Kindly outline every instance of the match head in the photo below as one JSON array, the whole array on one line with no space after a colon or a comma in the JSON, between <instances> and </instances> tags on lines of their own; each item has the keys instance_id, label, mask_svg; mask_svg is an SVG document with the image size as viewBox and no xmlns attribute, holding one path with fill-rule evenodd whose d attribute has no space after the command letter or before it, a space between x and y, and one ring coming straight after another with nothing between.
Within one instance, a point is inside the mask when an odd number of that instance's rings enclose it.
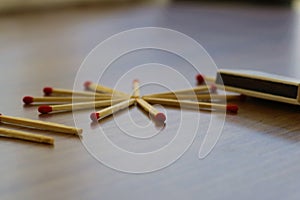
<instances>
[{"instance_id":1,"label":"match head","mask_svg":"<svg viewBox=\"0 0 300 200\"><path fill-rule=\"evenodd\" d=\"M237 105L230 104L229 103L226 107L227 112L233 113L237 113L239 108L238 107Z\"/></svg>"},{"instance_id":2,"label":"match head","mask_svg":"<svg viewBox=\"0 0 300 200\"><path fill-rule=\"evenodd\" d=\"M23 98L23 102L26 104L31 104L33 101L33 97L29 96L26 96Z\"/></svg>"},{"instance_id":3,"label":"match head","mask_svg":"<svg viewBox=\"0 0 300 200\"><path fill-rule=\"evenodd\" d=\"M134 84L135 82L139 83L139 80L138 79L134 79L133 82Z\"/></svg>"},{"instance_id":4,"label":"match head","mask_svg":"<svg viewBox=\"0 0 300 200\"><path fill-rule=\"evenodd\" d=\"M215 84L211 84L213 85L210 85L210 89L209 89L211 93L216 93L218 88L217 87Z\"/></svg>"},{"instance_id":5,"label":"match head","mask_svg":"<svg viewBox=\"0 0 300 200\"><path fill-rule=\"evenodd\" d=\"M166 117L164 113L157 113L154 117L155 121L157 122L164 123L166 119Z\"/></svg>"},{"instance_id":6,"label":"match head","mask_svg":"<svg viewBox=\"0 0 300 200\"><path fill-rule=\"evenodd\" d=\"M90 118L93 122L97 122L99 120L100 116L100 114L96 112L90 114Z\"/></svg>"},{"instance_id":7,"label":"match head","mask_svg":"<svg viewBox=\"0 0 300 200\"><path fill-rule=\"evenodd\" d=\"M204 83L205 82L205 78L204 75L200 74L197 74L196 77L197 83L200 85Z\"/></svg>"},{"instance_id":8,"label":"match head","mask_svg":"<svg viewBox=\"0 0 300 200\"><path fill-rule=\"evenodd\" d=\"M91 81L87 81L84 83L84 87L87 89L92 83Z\"/></svg>"},{"instance_id":9,"label":"match head","mask_svg":"<svg viewBox=\"0 0 300 200\"><path fill-rule=\"evenodd\" d=\"M52 112L52 107L48 105L42 105L38 107L38 111L43 114L49 114L47 113Z\"/></svg>"},{"instance_id":10,"label":"match head","mask_svg":"<svg viewBox=\"0 0 300 200\"><path fill-rule=\"evenodd\" d=\"M53 88L51 87L45 87L43 90L44 94L47 96L51 95L52 91L53 93Z\"/></svg>"}]
</instances>

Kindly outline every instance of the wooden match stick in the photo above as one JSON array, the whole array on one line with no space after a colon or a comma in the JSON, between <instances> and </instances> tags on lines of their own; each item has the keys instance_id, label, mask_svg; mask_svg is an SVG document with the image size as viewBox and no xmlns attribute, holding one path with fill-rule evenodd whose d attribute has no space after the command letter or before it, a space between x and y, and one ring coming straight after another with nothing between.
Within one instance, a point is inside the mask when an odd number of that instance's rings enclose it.
<instances>
[{"instance_id":1,"label":"wooden match stick","mask_svg":"<svg viewBox=\"0 0 300 200\"><path fill-rule=\"evenodd\" d=\"M110 96L90 97L70 97L72 96L66 97L45 97L38 97L26 96L23 98L23 102L26 104L37 103L43 103L47 102L50 103L61 103L78 102L93 101L108 100L112 98L112 96L108 95Z\"/></svg>"},{"instance_id":2,"label":"wooden match stick","mask_svg":"<svg viewBox=\"0 0 300 200\"><path fill-rule=\"evenodd\" d=\"M126 108L129 107L135 103L135 99L128 99L130 100L126 100L119 103L103 109L97 112L91 113L90 118L93 121L98 121L98 120L106 117L110 115Z\"/></svg>"},{"instance_id":3,"label":"wooden match stick","mask_svg":"<svg viewBox=\"0 0 300 200\"><path fill-rule=\"evenodd\" d=\"M209 86L203 85L204 86L199 86L189 89L178 90L171 92L158 93L154 94L146 95L144 96L151 97L157 97L163 95L176 94L174 95L186 94L184 95L189 94L195 94L201 92L208 92L215 93L217 89L217 88L214 84Z\"/></svg>"},{"instance_id":4,"label":"wooden match stick","mask_svg":"<svg viewBox=\"0 0 300 200\"><path fill-rule=\"evenodd\" d=\"M85 89L90 90L95 92L104 93L109 93L107 94L122 96L129 97L131 96L125 93L108 87L101 85L99 85L95 83L88 81L87 80L84 84Z\"/></svg>"},{"instance_id":5,"label":"wooden match stick","mask_svg":"<svg viewBox=\"0 0 300 200\"><path fill-rule=\"evenodd\" d=\"M52 131L64 133L73 134L78 135L82 133L82 129L76 128L77 127L67 126L62 124L47 122L42 121L38 120L34 120L25 118L16 117L1 115L0 113L0 122L3 123L13 124L13 125L31 128L36 128L36 129Z\"/></svg>"},{"instance_id":6,"label":"wooden match stick","mask_svg":"<svg viewBox=\"0 0 300 200\"><path fill-rule=\"evenodd\" d=\"M47 96L57 96L55 95L64 96L85 96L92 97L97 96L102 97L100 96L105 96L108 94L99 94L91 92L83 91L75 91L66 89L62 89L49 87L45 87L43 90L44 94Z\"/></svg>"},{"instance_id":7,"label":"wooden match stick","mask_svg":"<svg viewBox=\"0 0 300 200\"><path fill-rule=\"evenodd\" d=\"M196 95L186 94L188 95L180 94L179 95L173 94L167 94L165 95L155 96L156 98L171 99L186 100L190 100L207 101L211 101L224 100L228 101L233 100L242 100L246 97L243 95L229 95L211 94L200 94ZM146 96L144 97L148 97L150 96Z\"/></svg>"},{"instance_id":8,"label":"wooden match stick","mask_svg":"<svg viewBox=\"0 0 300 200\"><path fill-rule=\"evenodd\" d=\"M160 112L155 108L143 99L137 98L136 100L139 106L140 105L145 111L149 112L152 117L154 117L154 120L160 122L165 122L166 118L165 114Z\"/></svg>"},{"instance_id":9,"label":"wooden match stick","mask_svg":"<svg viewBox=\"0 0 300 200\"><path fill-rule=\"evenodd\" d=\"M54 143L54 139L51 137L46 136L38 134L34 134L22 131L15 130L3 128L0 128L0 136L3 136L11 138L15 138L28 141L36 142L40 143L44 143L53 145Z\"/></svg>"},{"instance_id":10,"label":"wooden match stick","mask_svg":"<svg viewBox=\"0 0 300 200\"><path fill-rule=\"evenodd\" d=\"M196 109L206 109L225 110L229 112L236 113L237 113L238 109L238 106L230 104L226 105L211 103L198 102L185 100L166 99L161 98L143 97L143 99L150 103L154 104L158 104L172 106L187 108Z\"/></svg>"},{"instance_id":11,"label":"wooden match stick","mask_svg":"<svg viewBox=\"0 0 300 200\"><path fill-rule=\"evenodd\" d=\"M139 84L139 80L135 79L133 82L133 98L139 98L140 96Z\"/></svg>"},{"instance_id":12,"label":"wooden match stick","mask_svg":"<svg viewBox=\"0 0 300 200\"><path fill-rule=\"evenodd\" d=\"M196 77L197 83L200 85L205 83L208 82L214 83L216 79L213 77L205 76L202 74L197 74Z\"/></svg>"},{"instance_id":13,"label":"wooden match stick","mask_svg":"<svg viewBox=\"0 0 300 200\"><path fill-rule=\"evenodd\" d=\"M39 106L38 111L43 114L45 114L58 111L70 111L83 109L96 108L100 107L109 106L113 104L117 103L121 101L124 101L124 99L118 99L114 100L109 100L95 101L85 102L75 103L56 105L43 105Z\"/></svg>"}]
</instances>

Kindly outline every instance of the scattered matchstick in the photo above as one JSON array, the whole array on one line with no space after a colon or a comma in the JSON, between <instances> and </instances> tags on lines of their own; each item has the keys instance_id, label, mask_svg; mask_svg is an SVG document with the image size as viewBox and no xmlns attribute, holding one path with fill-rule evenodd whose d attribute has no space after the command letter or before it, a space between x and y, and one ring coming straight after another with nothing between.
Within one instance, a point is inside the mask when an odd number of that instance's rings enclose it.
<instances>
[{"instance_id":1,"label":"scattered matchstick","mask_svg":"<svg viewBox=\"0 0 300 200\"><path fill-rule=\"evenodd\" d=\"M3 128L0 128L0 136L4 137L15 138L23 140L35 142L48 144L53 145L54 143L54 139L51 137L46 136L38 134L34 134L23 131L16 130Z\"/></svg>"},{"instance_id":2,"label":"scattered matchstick","mask_svg":"<svg viewBox=\"0 0 300 200\"><path fill-rule=\"evenodd\" d=\"M110 115L126 108L129 107L135 103L135 99L128 99L130 100L126 100L119 103L103 109L97 112L91 113L90 118L91 120L95 122Z\"/></svg>"},{"instance_id":3,"label":"scattered matchstick","mask_svg":"<svg viewBox=\"0 0 300 200\"><path fill-rule=\"evenodd\" d=\"M158 104L172 106L187 108L196 109L207 109L222 110L226 110L227 112L236 113L237 113L238 109L238 107L239 106L230 104L226 105L211 103L198 102L185 100L166 99L161 98L143 97L143 99L150 103L154 104Z\"/></svg>"},{"instance_id":4,"label":"scattered matchstick","mask_svg":"<svg viewBox=\"0 0 300 200\"><path fill-rule=\"evenodd\" d=\"M133 82L133 98L139 98L140 96L139 84L139 80L135 79Z\"/></svg>"},{"instance_id":5,"label":"scattered matchstick","mask_svg":"<svg viewBox=\"0 0 300 200\"><path fill-rule=\"evenodd\" d=\"M170 92L159 93L147 95L144 96L151 97L157 97L163 95L170 95L174 94L176 95L185 94L183 95L190 94L195 95L196 93L203 92L208 92L215 93L217 89L216 85L213 84L209 86L203 85L204 86L199 86L189 89L178 90Z\"/></svg>"},{"instance_id":6,"label":"scattered matchstick","mask_svg":"<svg viewBox=\"0 0 300 200\"><path fill-rule=\"evenodd\" d=\"M228 95L222 94L224 95L218 94L198 94L194 95L188 94L177 94L179 95L173 94L165 94L167 95L154 96L157 98L169 99L188 100L207 101L224 101L237 100L241 100L241 101L245 99L245 96L243 95L237 94L239 95L232 94L234 95ZM152 97L150 96L144 96L147 97Z\"/></svg>"},{"instance_id":7,"label":"scattered matchstick","mask_svg":"<svg viewBox=\"0 0 300 200\"><path fill-rule=\"evenodd\" d=\"M8 116L0 114L0 122L2 123L6 123L18 126L26 127L31 128L36 128L36 129L52 131L64 133L73 134L78 135L82 133L82 129L76 128L77 127L68 126L61 124L49 122L39 121L41 120L35 120L24 118Z\"/></svg>"},{"instance_id":8,"label":"scattered matchstick","mask_svg":"<svg viewBox=\"0 0 300 200\"><path fill-rule=\"evenodd\" d=\"M165 114L160 112L155 108L143 99L137 98L136 100L139 106L140 105L145 111L149 112L152 117L154 117L154 120L158 122L164 123L166 119L166 118Z\"/></svg>"},{"instance_id":9,"label":"scattered matchstick","mask_svg":"<svg viewBox=\"0 0 300 200\"><path fill-rule=\"evenodd\" d=\"M97 97L99 96L93 97L70 97L72 96L64 97L55 97L51 96L43 97L38 97L26 96L23 98L23 102L26 104L39 103L46 103L44 102L53 103L64 103L79 102L92 101L109 100L113 97L109 95L101 97L103 96Z\"/></svg>"},{"instance_id":10,"label":"scattered matchstick","mask_svg":"<svg viewBox=\"0 0 300 200\"><path fill-rule=\"evenodd\" d=\"M47 96L53 96L57 95L62 96L86 96L90 97L99 96L108 96L104 94L99 94L91 92L83 91L76 91L64 89L48 87L45 87L43 90L44 94Z\"/></svg>"},{"instance_id":11,"label":"scattered matchstick","mask_svg":"<svg viewBox=\"0 0 300 200\"><path fill-rule=\"evenodd\" d=\"M129 97L131 96L125 93L108 87L101 85L99 85L95 83L88 81L87 80L84 84L85 89L90 90L95 92L104 93L109 93L107 94L122 96Z\"/></svg>"},{"instance_id":12,"label":"scattered matchstick","mask_svg":"<svg viewBox=\"0 0 300 200\"><path fill-rule=\"evenodd\" d=\"M204 84L206 82L213 82L214 83L215 82L215 78L214 77L210 77L204 76L204 75L199 73L199 74L196 75L196 78L198 85Z\"/></svg>"},{"instance_id":13,"label":"scattered matchstick","mask_svg":"<svg viewBox=\"0 0 300 200\"><path fill-rule=\"evenodd\" d=\"M110 100L94 101L75 103L66 104L54 105L43 105L39 106L38 111L43 114L47 114L52 112L63 111L70 111L84 109L95 108L113 105L115 103L122 101L124 101L124 99L118 99L114 100Z\"/></svg>"}]
</instances>

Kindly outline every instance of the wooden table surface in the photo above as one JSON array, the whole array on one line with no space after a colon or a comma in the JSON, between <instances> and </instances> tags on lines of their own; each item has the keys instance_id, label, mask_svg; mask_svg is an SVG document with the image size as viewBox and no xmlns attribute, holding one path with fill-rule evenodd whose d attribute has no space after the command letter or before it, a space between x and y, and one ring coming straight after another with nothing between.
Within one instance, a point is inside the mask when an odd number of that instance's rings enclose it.
<instances>
[{"instance_id":1,"label":"wooden table surface","mask_svg":"<svg viewBox=\"0 0 300 200\"><path fill-rule=\"evenodd\" d=\"M55 137L55 147L17 140L0 138L1 175L0 184L0 199L186 199L299 199L300 171L300 122L299 107L280 103L254 99L248 99L244 102L237 102L240 108L238 115L228 115L217 144L210 154L202 160L198 158L198 152L205 135L210 117L216 113L184 111L192 115L201 116L200 125L194 142L181 158L166 168L150 173L134 174L121 172L110 168L95 159L87 150L78 137L39 131L31 131ZM300 42L300 15L290 8L221 5L174 4L166 7L124 6L120 8L107 7L81 8L13 15L1 15L0 22L1 112L3 114L74 125L73 113L62 113L43 116L39 116L35 106L23 106L21 99L25 95L41 95L43 86L49 86L72 89L80 65L89 52L99 43L114 34L133 28L149 26L155 26L173 29L188 35L204 46L219 68L254 69L300 78L299 58ZM151 142L124 136L110 117L94 126L90 124L88 117L91 110L76 112L77 125L83 128L85 136L93 135L100 125L117 144L131 151L143 152L152 151L167 144L174 136L180 121L180 110L166 107L167 117L166 127ZM172 65L185 72L190 79L191 84L195 84L194 75L187 65L165 53L148 51L130 55L116 62L102 82L109 86L114 86L115 79L133 67L145 63L154 62ZM146 127L139 133L146 136L155 126L140 109L135 107L130 110L130 115L135 124ZM135 130L125 111L116 116L129 131ZM171 76L157 72L155 76L173 81L172 87L177 88L183 87ZM79 81L88 80L93 76L97 68L81 76ZM131 84L129 76L125 90L130 90ZM145 87L142 93L151 92L152 88ZM125 161L122 156L114 159ZM13 126L1 125L1 126L14 128ZM191 52L196 57L198 52ZM186 129L187 134L192 130Z\"/></svg>"}]
</instances>

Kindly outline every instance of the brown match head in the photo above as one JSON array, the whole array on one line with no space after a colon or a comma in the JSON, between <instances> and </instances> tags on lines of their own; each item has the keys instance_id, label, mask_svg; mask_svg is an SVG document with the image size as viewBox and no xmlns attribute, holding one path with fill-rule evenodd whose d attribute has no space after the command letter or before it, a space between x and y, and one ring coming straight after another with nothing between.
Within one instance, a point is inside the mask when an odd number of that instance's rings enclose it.
<instances>
[{"instance_id":1,"label":"brown match head","mask_svg":"<svg viewBox=\"0 0 300 200\"><path fill-rule=\"evenodd\" d=\"M134 79L133 82L134 84L135 82L139 83L139 80L138 79Z\"/></svg>"},{"instance_id":2,"label":"brown match head","mask_svg":"<svg viewBox=\"0 0 300 200\"><path fill-rule=\"evenodd\" d=\"M29 96L26 96L23 98L23 102L26 104L31 104L33 101L33 97Z\"/></svg>"},{"instance_id":3,"label":"brown match head","mask_svg":"<svg viewBox=\"0 0 300 200\"><path fill-rule=\"evenodd\" d=\"M38 111L43 114L49 114L47 113L52 112L52 107L48 105L42 105L38 107Z\"/></svg>"},{"instance_id":4,"label":"brown match head","mask_svg":"<svg viewBox=\"0 0 300 200\"><path fill-rule=\"evenodd\" d=\"M157 113L154 117L155 121L157 122L164 123L166 119L166 117L164 113Z\"/></svg>"},{"instance_id":5,"label":"brown match head","mask_svg":"<svg viewBox=\"0 0 300 200\"><path fill-rule=\"evenodd\" d=\"M96 112L90 114L90 118L93 122L97 122L99 120L100 116L100 114Z\"/></svg>"},{"instance_id":6,"label":"brown match head","mask_svg":"<svg viewBox=\"0 0 300 200\"><path fill-rule=\"evenodd\" d=\"M53 88L51 87L45 87L43 90L44 94L47 96L51 95L52 91L53 93Z\"/></svg>"}]
</instances>

